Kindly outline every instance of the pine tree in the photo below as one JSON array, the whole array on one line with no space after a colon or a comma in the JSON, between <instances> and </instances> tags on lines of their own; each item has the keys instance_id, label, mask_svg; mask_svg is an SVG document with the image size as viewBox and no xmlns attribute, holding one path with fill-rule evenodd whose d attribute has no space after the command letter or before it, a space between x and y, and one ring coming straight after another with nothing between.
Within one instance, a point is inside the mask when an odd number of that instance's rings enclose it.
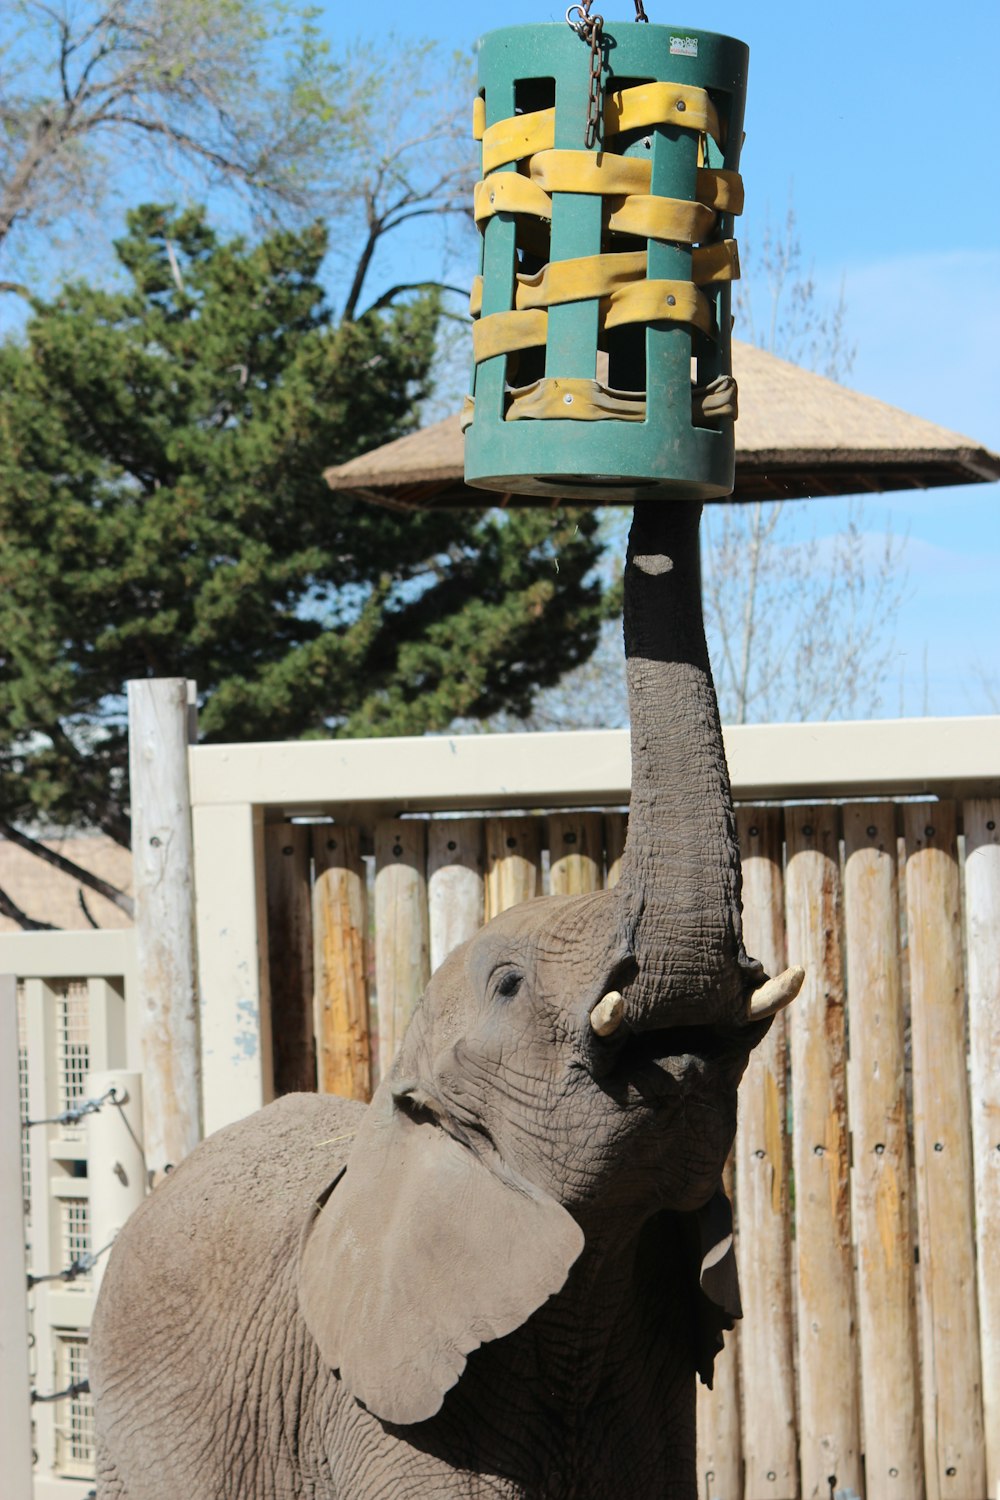
<instances>
[{"instance_id":1,"label":"pine tree","mask_svg":"<svg viewBox=\"0 0 1000 1500\"><path fill-rule=\"evenodd\" d=\"M201 733L212 741L422 733L445 728L454 718L529 712L534 692L592 653L605 605L593 570L599 547L592 511L452 511L401 516L330 494L321 471L413 428L417 402L428 393L439 307L434 293L420 294L352 321L334 322L316 279L328 240L322 227L276 233L257 244L219 240L202 212L149 205L129 214L127 235L117 243L122 290L69 283L51 303L35 301L25 340L0 346L0 824L97 826L123 843L129 839L123 685L132 676L185 676L199 684Z\"/></svg>"}]
</instances>

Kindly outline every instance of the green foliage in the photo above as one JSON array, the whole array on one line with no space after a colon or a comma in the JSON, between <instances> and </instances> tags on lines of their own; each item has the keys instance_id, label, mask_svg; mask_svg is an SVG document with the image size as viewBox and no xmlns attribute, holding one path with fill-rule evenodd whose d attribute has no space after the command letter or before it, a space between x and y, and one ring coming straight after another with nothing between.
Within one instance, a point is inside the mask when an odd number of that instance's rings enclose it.
<instances>
[{"instance_id":1,"label":"green foliage","mask_svg":"<svg viewBox=\"0 0 1000 1500\"><path fill-rule=\"evenodd\" d=\"M123 685L132 676L187 676L200 684L203 736L220 741L324 735L416 734L443 729L456 717L529 712L534 692L591 654L603 612L600 584L590 578L599 548L593 511L441 512L402 516L330 494L321 471L411 429L416 402L427 393L439 309L435 294L417 296L349 323L333 324L316 279L327 241L321 227L275 233L259 244L218 240L201 212L146 206L132 213L116 252L131 284L122 292L68 284L52 303L35 302L25 341L0 344L0 726L0 818L90 823L127 838Z\"/></svg>"}]
</instances>

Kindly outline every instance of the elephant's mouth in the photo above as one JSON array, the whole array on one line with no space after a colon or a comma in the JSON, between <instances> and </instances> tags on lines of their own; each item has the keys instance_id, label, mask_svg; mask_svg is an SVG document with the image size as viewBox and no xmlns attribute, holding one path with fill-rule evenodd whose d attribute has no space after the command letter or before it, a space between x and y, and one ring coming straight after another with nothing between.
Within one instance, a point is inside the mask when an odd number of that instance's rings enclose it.
<instances>
[{"instance_id":1,"label":"elephant's mouth","mask_svg":"<svg viewBox=\"0 0 1000 1500\"><path fill-rule=\"evenodd\" d=\"M624 1105L668 1103L676 1100L708 1071L713 1063L725 1061L732 1054L732 1044L721 1027L694 1024L632 1031L615 1038L613 1054L610 1047L593 1071L602 1087Z\"/></svg>"}]
</instances>

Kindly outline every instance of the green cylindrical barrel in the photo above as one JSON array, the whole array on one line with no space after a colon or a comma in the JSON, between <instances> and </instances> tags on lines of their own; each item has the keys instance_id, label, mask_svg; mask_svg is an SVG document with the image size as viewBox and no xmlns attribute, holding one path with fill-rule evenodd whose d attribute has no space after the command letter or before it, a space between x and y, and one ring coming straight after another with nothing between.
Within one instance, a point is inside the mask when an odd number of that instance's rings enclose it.
<instances>
[{"instance_id":1,"label":"green cylindrical barrel","mask_svg":"<svg viewBox=\"0 0 1000 1500\"><path fill-rule=\"evenodd\" d=\"M731 368L731 280L739 274L732 219L743 207L739 175L748 48L730 37L668 26L607 22L603 29L601 126L593 149L585 148L590 92L590 46L567 24L544 24L493 31L480 42L477 133L483 140L483 179L476 190L476 217L482 240L481 273L473 293L475 367L466 413L466 480L469 485L519 496L631 503L648 498L713 498L732 491L736 397Z\"/></svg>"}]
</instances>

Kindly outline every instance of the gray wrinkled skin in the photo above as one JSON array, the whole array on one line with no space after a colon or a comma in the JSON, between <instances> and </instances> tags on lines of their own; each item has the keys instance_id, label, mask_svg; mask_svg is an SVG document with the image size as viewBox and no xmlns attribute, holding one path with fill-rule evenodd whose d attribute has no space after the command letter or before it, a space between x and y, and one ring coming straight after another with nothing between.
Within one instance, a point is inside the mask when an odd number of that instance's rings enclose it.
<instances>
[{"instance_id":1,"label":"gray wrinkled skin","mask_svg":"<svg viewBox=\"0 0 1000 1500\"><path fill-rule=\"evenodd\" d=\"M529 1497L533 1500L695 1499L694 1394L739 1306L719 1177L734 1134L737 1082L766 1025L747 1026L747 997L762 973L743 953L734 820L701 624L695 506L638 507L626 576L626 636L633 731L633 803L623 882L613 891L577 898L543 898L502 915L448 959L432 980L394 1066L369 1107L308 1095L289 1097L206 1141L135 1214L112 1251L91 1333L91 1380L96 1399L100 1500L406 1500L410 1497ZM612 1037L596 1037L588 1015L610 989L625 994L625 1021Z\"/></svg>"}]
</instances>

